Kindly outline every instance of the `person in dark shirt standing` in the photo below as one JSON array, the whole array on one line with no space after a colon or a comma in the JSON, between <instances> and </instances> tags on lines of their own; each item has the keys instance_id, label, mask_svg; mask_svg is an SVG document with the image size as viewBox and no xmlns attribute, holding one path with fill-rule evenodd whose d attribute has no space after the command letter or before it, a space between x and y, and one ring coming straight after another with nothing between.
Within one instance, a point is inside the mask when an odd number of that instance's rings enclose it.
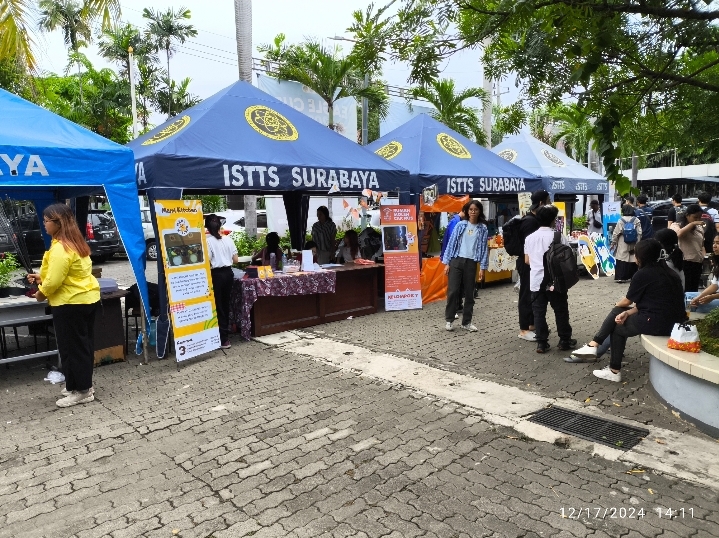
<instances>
[{"instance_id":1,"label":"person in dark shirt standing","mask_svg":"<svg viewBox=\"0 0 719 538\"><path fill-rule=\"evenodd\" d=\"M516 269L519 276L520 284L518 302L519 323L520 327L519 338L530 341L536 341L536 336L534 330L534 318L532 310L532 305L530 285L530 268L524 259L524 252L518 256L516 263ZM530 212L521 219L520 232L520 236L521 244L524 245L526 238L539 229L540 225L536 217L537 210L542 206L551 204L551 199L549 193L544 190L540 190L533 193L531 198L532 204L530 208Z\"/></svg>"},{"instance_id":2,"label":"person in dark shirt standing","mask_svg":"<svg viewBox=\"0 0 719 538\"><path fill-rule=\"evenodd\" d=\"M667 266L663 256L661 243L654 239L638 241L635 251L636 258L639 269L633 277L626 297L617 302L590 343L572 353L572 357L596 357L599 345L609 336L611 340L611 360L609 365L600 370L594 370L593 374L599 378L617 382L621 382L621 373L622 359L628 338L643 334L659 336L669 336L675 323L684 321L686 316L684 302L684 296L680 279L676 272Z\"/></svg>"},{"instance_id":3,"label":"person in dark shirt standing","mask_svg":"<svg viewBox=\"0 0 719 538\"><path fill-rule=\"evenodd\" d=\"M646 205L648 200L647 195L639 195L637 198L637 206L635 209L635 215L640 221L642 229L642 239L649 239L653 237L654 233L652 225L652 209Z\"/></svg>"},{"instance_id":4,"label":"person in dark shirt standing","mask_svg":"<svg viewBox=\"0 0 719 538\"><path fill-rule=\"evenodd\" d=\"M669 227L675 222L680 220L677 215L678 210L682 215L684 212L684 207L682 203L683 199L680 193L676 193L671 197L672 205L668 212L667 219L667 227Z\"/></svg>"}]
</instances>

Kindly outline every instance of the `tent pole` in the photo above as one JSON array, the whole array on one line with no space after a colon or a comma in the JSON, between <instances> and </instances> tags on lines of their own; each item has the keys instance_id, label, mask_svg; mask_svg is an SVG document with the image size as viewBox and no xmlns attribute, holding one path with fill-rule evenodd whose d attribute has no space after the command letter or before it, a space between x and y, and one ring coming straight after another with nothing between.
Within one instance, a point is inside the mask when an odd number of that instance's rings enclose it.
<instances>
[{"instance_id":1,"label":"tent pole","mask_svg":"<svg viewBox=\"0 0 719 538\"><path fill-rule=\"evenodd\" d=\"M143 359L142 364L147 365L148 363L148 348L149 342L148 344L149 339L147 327L147 323L146 318L143 311L141 317L142 344L143 352Z\"/></svg>"}]
</instances>

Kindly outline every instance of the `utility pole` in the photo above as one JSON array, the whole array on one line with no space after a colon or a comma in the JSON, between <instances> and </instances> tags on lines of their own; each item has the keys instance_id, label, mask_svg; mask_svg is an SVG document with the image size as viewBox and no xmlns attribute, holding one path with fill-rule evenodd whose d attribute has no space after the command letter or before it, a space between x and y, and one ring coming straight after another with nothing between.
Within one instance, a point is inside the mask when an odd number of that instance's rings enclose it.
<instances>
[{"instance_id":1,"label":"utility pole","mask_svg":"<svg viewBox=\"0 0 719 538\"><path fill-rule=\"evenodd\" d=\"M487 96L487 100L483 105L482 122L487 141L486 146L490 150L492 146L491 138L492 130L492 105L491 101L492 89L492 80L486 76L486 64L483 68L483 89ZM491 44L491 40L487 37L483 43L485 49Z\"/></svg>"},{"instance_id":2,"label":"utility pole","mask_svg":"<svg viewBox=\"0 0 719 538\"><path fill-rule=\"evenodd\" d=\"M134 65L133 48L129 46L128 50L129 60L129 67L130 87L131 99L132 121L132 125L133 139L137 138L137 117L136 94L134 72Z\"/></svg>"},{"instance_id":3,"label":"utility pole","mask_svg":"<svg viewBox=\"0 0 719 538\"><path fill-rule=\"evenodd\" d=\"M239 79L248 82L252 85L252 4L251 0L235 0L235 10L236 36L239 72ZM256 237L257 233L257 196L253 195L244 195L244 201L245 223L245 232L251 237Z\"/></svg>"},{"instance_id":4,"label":"utility pole","mask_svg":"<svg viewBox=\"0 0 719 538\"><path fill-rule=\"evenodd\" d=\"M638 159L637 155L633 151L632 158L631 184L632 188L636 188L638 181Z\"/></svg>"}]
</instances>

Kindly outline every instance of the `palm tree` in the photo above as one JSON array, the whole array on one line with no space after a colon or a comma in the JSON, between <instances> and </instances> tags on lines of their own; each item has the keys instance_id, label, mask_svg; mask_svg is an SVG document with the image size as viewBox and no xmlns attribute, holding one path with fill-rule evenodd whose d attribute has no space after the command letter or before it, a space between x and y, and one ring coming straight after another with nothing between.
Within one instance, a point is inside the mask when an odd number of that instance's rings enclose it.
<instances>
[{"instance_id":1,"label":"palm tree","mask_svg":"<svg viewBox=\"0 0 719 538\"><path fill-rule=\"evenodd\" d=\"M175 53L175 42L184 43L188 38L197 36L197 31L192 25L182 22L191 18L191 13L189 9L181 7L176 12L173 8L169 8L164 12L158 11L148 8L143 9L143 17L149 20L146 32L149 39L154 43L156 50L165 50L167 61L167 76L170 80L170 57ZM172 116L172 109L171 94L168 93L168 118Z\"/></svg>"},{"instance_id":2,"label":"palm tree","mask_svg":"<svg viewBox=\"0 0 719 538\"><path fill-rule=\"evenodd\" d=\"M20 62L30 71L35 71L37 67L33 51L34 43L30 30L34 5L30 0L0 0L0 60L11 59ZM82 18L87 19L90 14L102 14L102 28L110 27L113 19L118 19L120 12L120 0L86 0L83 9L85 13Z\"/></svg>"},{"instance_id":3,"label":"palm tree","mask_svg":"<svg viewBox=\"0 0 719 538\"><path fill-rule=\"evenodd\" d=\"M565 152L581 163L587 161L589 144L592 138L592 124L587 113L580 108L576 103L566 105L560 105L551 109L549 113L551 118L555 123L555 131L551 141L551 145L556 147L559 141L563 141Z\"/></svg>"},{"instance_id":4,"label":"palm tree","mask_svg":"<svg viewBox=\"0 0 719 538\"><path fill-rule=\"evenodd\" d=\"M70 47L73 51L77 52L81 46L87 46L92 38L92 34L90 26L93 16L83 5L74 0L40 0L39 7L41 11L38 25L41 30L51 32L58 29L62 30L65 44Z\"/></svg>"},{"instance_id":5,"label":"palm tree","mask_svg":"<svg viewBox=\"0 0 719 538\"><path fill-rule=\"evenodd\" d=\"M202 100L188 91L191 78L187 77L178 83L168 77L161 77L162 86L158 88L155 94L156 105L159 111L163 113L168 112L168 103L171 105L172 115L176 115L185 110L201 102Z\"/></svg>"},{"instance_id":6,"label":"palm tree","mask_svg":"<svg viewBox=\"0 0 719 538\"><path fill-rule=\"evenodd\" d=\"M150 116L152 112L151 106L156 100L155 96L162 72L157 64L150 62L138 62L138 77L136 86L136 90L138 101L138 117L143 128L141 134L148 132L151 128L149 121Z\"/></svg>"},{"instance_id":7,"label":"palm tree","mask_svg":"<svg viewBox=\"0 0 719 538\"><path fill-rule=\"evenodd\" d=\"M379 84L372 84L367 88L363 88L362 74L358 70L356 57L350 56L342 58L339 54L340 48L330 50L316 42L308 41L302 44L288 47L282 51L277 73L279 79L296 81L308 87L320 96L328 106L329 117L328 126L332 129L337 129L334 120L334 102L345 97L367 98L370 105L377 108L381 117L386 117L390 101Z\"/></svg>"},{"instance_id":8,"label":"palm tree","mask_svg":"<svg viewBox=\"0 0 719 538\"><path fill-rule=\"evenodd\" d=\"M105 58L120 64L122 68L120 74L129 80L130 66L129 48L132 47L134 58L140 63L153 63L157 61L156 57L153 53L152 48L143 38L138 29L128 23L123 26L117 26L104 30L99 41L98 46L100 54Z\"/></svg>"},{"instance_id":9,"label":"palm tree","mask_svg":"<svg viewBox=\"0 0 719 538\"><path fill-rule=\"evenodd\" d=\"M434 81L428 86L411 89L410 96L415 99L423 99L431 103L437 109L431 115L435 119L482 146L486 145L486 135L483 130L482 123L479 110L465 105L464 101L470 98L477 98L484 102L488 100L486 92L479 88L468 88L456 94L455 84L452 79L443 79L438 81Z\"/></svg>"}]
</instances>

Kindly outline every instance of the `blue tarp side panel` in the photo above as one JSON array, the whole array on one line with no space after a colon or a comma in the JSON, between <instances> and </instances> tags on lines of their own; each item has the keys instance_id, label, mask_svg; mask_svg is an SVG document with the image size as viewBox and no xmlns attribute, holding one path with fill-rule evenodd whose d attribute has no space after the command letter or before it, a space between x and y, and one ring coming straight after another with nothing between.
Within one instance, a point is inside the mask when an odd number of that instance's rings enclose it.
<instances>
[{"instance_id":1,"label":"blue tarp side panel","mask_svg":"<svg viewBox=\"0 0 719 538\"><path fill-rule=\"evenodd\" d=\"M409 191L411 186L408 172L378 156L245 82L237 82L129 144L135 155L137 187L142 190L169 187L214 191L231 190L240 194L263 192L267 194L297 191L327 194L334 183L339 186L339 193L358 193L367 188L377 191Z\"/></svg>"},{"instance_id":2,"label":"blue tarp side panel","mask_svg":"<svg viewBox=\"0 0 719 538\"><path fill-rule=\"evenodd\" d=\"M579 163L560 151L542 142L528 133L523 132L518 134L505 137L502 143L492 149L493 152L510 162L534 174L543 178L543 188L554 194L605 194L609 192L608 183L605 178Z\"/></svg>"},{"instance_id":3,"label":"blue tarp side panel","mask_svg":"<svg viewBox=\"0 0 719 538\"><path fill-rule=\"evenodd\" d=\"M146 314L150 313L147 286L144 271L145 250L137 190L134 179L133 155L131 151L76 124L10 93L0 89L0 196L11 195L19 199L41 200L38 211L47 206L50 198L87 195L104 189L113 208L120 234L131 262L141 295Z\"/></svg>"},{"instance_id":4,"label":"blue tarp side panel","mask_svg":"<svg viewBox=\"0 0 719 538\"><path fill-rule=\"evenodd\" d=\"M368 149L377 152L392 162L408 170L414 179L414 193L437 184L439 194L466 195L502 194L533 191L541 188L541 180L531 173L501 158L425 114L420 114L406 123L368 145Z\"/></svg>"}]
</instances>

